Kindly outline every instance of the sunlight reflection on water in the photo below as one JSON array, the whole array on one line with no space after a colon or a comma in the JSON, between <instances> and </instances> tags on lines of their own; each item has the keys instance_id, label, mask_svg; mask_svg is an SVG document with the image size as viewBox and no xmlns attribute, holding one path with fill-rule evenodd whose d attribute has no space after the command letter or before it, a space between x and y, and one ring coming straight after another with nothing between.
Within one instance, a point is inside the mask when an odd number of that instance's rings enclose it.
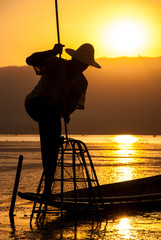
<instances>
[{"instance_id":1,"label":"sunlight reflection on water","mask_svg":"<svg viewBox=\"0 0 161 240\"><path fill-rule=\"evenodd\" d=\"M143 239L150 240L161 239L161 212L143 213L139 212L139 215L130 216L126 215L120 216L108 217L108 221L102 221L100 225L95 224L94 227L91 222L85 221L79 222L75 231L74 222L66 223L66 225L60 228L56 227L55 222L47 222L46 229L40 230L35 227L35 231L31 231L29 227L29 221L32 205L20 199L17 200L15 211L16 217L15 216L16 232L11 234L8 218L8 213L10 201L10 197L12 193L13 185L19 152L24 155L24 159L20 185L20 190L33 192L37 187L42 171L42 167L39 140L39 135L0 135L0 147L1 195L2 199L0 207L1 218L0 229L1 239L27 239L25 240L36 239L51 240L60 239L64 240L69 239L85 240L86 239L98 239L103 240L108 239L112 240L133 239L138 240ZM156 175L161 173L161 136L134 136L138 140L134 142L119 143L115 141L115 136L102 135L96 136L90 135L73 135L72 137L81 140L86 143L93 160L100 184L104 184L150 176Z\"/></svg>"},{"instance_id":2,"label":"sunlight reflection on water","mask_svg":"<svg viewBox=\"0 0 161 240\"><path fill-rule=\"evenodd\" d=\"M117 226L118 228L118 232L124 239L128 239L130 238L132 234L130 230L131 230L132 227L131 224L130 218L126 218L128 217L120 219L120 221Z\"/></svg>"}]
</instances>

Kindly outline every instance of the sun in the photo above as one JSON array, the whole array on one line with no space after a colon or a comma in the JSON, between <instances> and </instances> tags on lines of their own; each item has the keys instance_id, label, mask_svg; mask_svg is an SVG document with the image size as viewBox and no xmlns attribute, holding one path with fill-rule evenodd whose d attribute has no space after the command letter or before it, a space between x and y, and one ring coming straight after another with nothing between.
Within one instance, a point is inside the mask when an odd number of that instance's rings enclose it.
<instances>
[{"instance_id":1,"label":"sun","mask_svg":"<svg viewBox=\"0 0 161 240\"><path fill-rule=\"evenodd\" d=\"M144 25L139 22L132 20L124 19L126 20L119 20L112 22L108 25L108 28L105 37L106 44L108 44L108 48L110 48L111 52L113 52L118 55L124 56L139 55L142 49L146 42L146 37Z\"/></svg>"},{"instance_id":2,"label":"sun","mask_svg":"<svg viewBox=\"0 0 161 240\"><path fill-rule=\"evenodd\" d=\"M114 139L115 142L125 144L131 144L137 142L137 138L131 135L117 135Z\"/></svg>"}]
</instances>

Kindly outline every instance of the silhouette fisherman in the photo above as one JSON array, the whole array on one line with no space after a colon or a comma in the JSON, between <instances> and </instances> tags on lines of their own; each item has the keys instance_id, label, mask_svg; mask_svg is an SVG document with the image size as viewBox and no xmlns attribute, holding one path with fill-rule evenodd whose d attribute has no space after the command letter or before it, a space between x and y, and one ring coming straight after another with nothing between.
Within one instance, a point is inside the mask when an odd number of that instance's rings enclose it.
<instances>
[{"instance_id":1,"label":"silhouette fisherman","mask_svg":"<svg viewBox=\"0 0 161 240\"><path fill-rule=\"evenodd\" d=\"M25 103L25 107L27 112L31 118L38 122L39 128L41 146L42 160L45 178L45 185L44 192L45 196L49 196L51 192L51 186L54 179L58 154L58 150L61 140L61 118L62 116L67 123L70 121L69 115L77 109L84 109L85 97L88 82L82 73L87 69L89 65L93 66L97 68L101 68L100 65L95 62L94 57L94 49L92 45L85 43L76 50L68 49L64 50L73 58L70 60L66 60L55 56L62 53L64 45L60 44L55 44L54 48L51 50L35 53L26 59L27 64L33 66L37 74L41 76L40 80L31 93L26 96Z\"/></svg>"}]
</instances>

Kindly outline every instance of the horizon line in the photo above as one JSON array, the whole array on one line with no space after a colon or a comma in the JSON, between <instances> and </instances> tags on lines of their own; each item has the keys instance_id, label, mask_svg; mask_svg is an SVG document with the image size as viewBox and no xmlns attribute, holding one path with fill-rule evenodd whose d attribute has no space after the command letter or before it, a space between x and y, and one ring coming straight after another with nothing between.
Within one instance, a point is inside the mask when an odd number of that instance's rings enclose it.
<instances>
[{"instance_id":1,"label":"horizon line","mask_svg":"<svg viewBox=\"0 0 161 240\"><path fill-rule=\"evenodd\" d=\"M100 57L96 58L96 60L107 59L119 59L123 58L136 59L144 59L142 58L146 59L144 58L153 59L161 58L161 56L154 57L146 56L139 55L134 57L130 56L123 56L113 57L109 57L103 56L105 57ZM0 68L15 67L24 67L29 65L25 64L23 65L8 65L0 66Z\"/></svg>"}]
</instances>

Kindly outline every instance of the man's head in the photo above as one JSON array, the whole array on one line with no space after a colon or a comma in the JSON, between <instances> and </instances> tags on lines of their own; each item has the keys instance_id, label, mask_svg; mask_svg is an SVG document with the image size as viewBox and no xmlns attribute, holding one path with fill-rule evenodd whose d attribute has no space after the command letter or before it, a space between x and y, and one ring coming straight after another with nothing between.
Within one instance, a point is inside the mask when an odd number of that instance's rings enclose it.
<instances>
[{"instance_id":1,"label":"man's head","mask_svg":"<svg viewBox=\"0 0 161 240\"><path fill-rule=\"evenodd\" d=\"M74 64L81 66L82 69L84 69L83 71L90 65L95 67L97 68L101 68L101 66L97 63L95 62L94 57L94 49L92 45L87 43L86 43L82 45L76 50L70 49L68 48L64 50L72 57L72 62L73 60Z\"/></svg>"},{"instance_id":2,"label":"man's head","mask_svg":"<svg viewBox=\"0 0 161 240\"><path fill-rule=\"evenodd\" d=\"M88 68L89 64L84 63L80 61L79 61L72 57L72 59L68 61L71 63L73 69L77 71L75 72L82 72L86 70Z\"/></svg>"}]
</instances>

